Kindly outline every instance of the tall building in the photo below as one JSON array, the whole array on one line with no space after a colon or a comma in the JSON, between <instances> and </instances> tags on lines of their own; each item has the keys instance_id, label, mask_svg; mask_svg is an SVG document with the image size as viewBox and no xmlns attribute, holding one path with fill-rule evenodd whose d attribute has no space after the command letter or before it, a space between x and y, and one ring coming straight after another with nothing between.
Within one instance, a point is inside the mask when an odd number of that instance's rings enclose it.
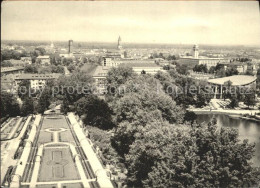
<instances>
[{"instance_id":1,"label":"tall building","mask_svg":"<svg viewBox=\"0 0 260 188\"><path fill-rule=\"evenodd\" d=\"M72 53L72 46L73 40L69 40L68 43L68 54Z\"/></svg>"},{"instance_id":2,"label":"tall building","mask_svg":"<svg viewBox=\"0 0 260 188\"><path fill-rule=\"evenodd\" d=\"M195 65L200 64L206 65L208 69L213 66L215 66L220 63L226 62L228 60L224 58L212 58L203 56L199 56L199 49L198 45L194 45L192 49L192 56L181 56L179 60L179 63L183 65L187 65L189 69L192 69Z\"/></svg>"},{"instance_id":3,"label":"tall building","mask_svg":"<svg viewBox=\"0 0 260 188\"><path fill-rule=\"evenodd\" d=\"M123 48L121 44L121 38L119 35L118 42L117 48L119 49L122 49Z\"/></svg>"},{"instance_id":4,"label":"tall building","mask_svg":"<svg viewBox=\"0 0 260 188\"><path fill-rule=\"evenodd\" d=\"M195 59L198 59L199 57L199 49L198 45L194 45L192 50L192 54Z\"/></svg>"}]
</instances>

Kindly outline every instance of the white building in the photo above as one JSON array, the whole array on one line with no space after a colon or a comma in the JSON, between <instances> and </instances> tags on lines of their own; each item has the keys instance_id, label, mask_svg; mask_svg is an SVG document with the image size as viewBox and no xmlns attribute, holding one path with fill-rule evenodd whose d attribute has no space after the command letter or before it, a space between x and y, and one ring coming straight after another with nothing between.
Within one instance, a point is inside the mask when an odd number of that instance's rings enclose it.
<instances>
[{"instance_id":1,"label":"white building","mask_svg":"<svg viewBox=\"0 0 260 188\"><path fill-rule=\"evenodd\" d=\"M25 80L29 80L30 82L30 87L33 89L42 89L45 85L48 79L49 80L56 79L61 75L59 74L20 74L22 75L18 75L14 78L15 82L14 86L18 87L21 82L21 81Z\"/></svg>"},{"instance_id":2,"label":"white building","mask_svg":"<svg viewBox=\"0 0 260 188\"><path fill-rule=\"evenodd\" d=\"M228 59L220 58L216 57L216 58L205 57L203 56L199 56L199 49L198 45L194 45L192 51L192 56L181 56L179 62L180 64L184 64L192 68L196 65L199 64L199 65L201 64L206 65L209 70L211 68L209 67L215 66L219 63L226 62L227 60Z\"/></svg>"}]
</instances>

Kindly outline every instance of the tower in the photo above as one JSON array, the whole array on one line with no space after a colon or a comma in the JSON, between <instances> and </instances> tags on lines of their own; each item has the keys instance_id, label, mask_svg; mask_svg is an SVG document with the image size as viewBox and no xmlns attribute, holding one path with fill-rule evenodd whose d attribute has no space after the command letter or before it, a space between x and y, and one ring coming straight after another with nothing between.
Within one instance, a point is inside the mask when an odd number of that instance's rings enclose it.
<instances>
[{"instance_id":1,"label":"tower","mask_svg":"<svg viewBox=\"0 0 260 188\"><path fill-rule=\"evenodd\" d=\"M192 54L194 58L198 59L199 57L199 46L198 45L194 45L192 50Z\"/></svg>"},{"instance_id":2,"label":"tower","mask_svg":"<svg viewBox=\"0 0 260 188\"><path fill-rule=\"evenodd\" d=\"M121 41L121 37L119 35L118 42L117 48L119 49L122 49Z\"/></svg>"},{"instance_id":3,"label":"tower","mask_svg":"<svg viewBox=\"0 0 260 188\"><path fill-rule=\"evenodd\" d=\"M71 52L73 40L69 40L68 43L68 54L72 53Z\"/></svg>"}]
</instances>

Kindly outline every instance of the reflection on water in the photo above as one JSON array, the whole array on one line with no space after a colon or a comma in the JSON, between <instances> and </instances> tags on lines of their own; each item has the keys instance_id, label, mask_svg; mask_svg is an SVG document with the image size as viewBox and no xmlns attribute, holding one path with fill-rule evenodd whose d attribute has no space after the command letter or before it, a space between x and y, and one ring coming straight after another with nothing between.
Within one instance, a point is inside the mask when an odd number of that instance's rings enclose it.
<instances>
[{"instance_id":1,"label":"reflection on water","mask_svg":"<svg viewBox=\"0 0 260 188\"><path fill-rule=\"evenodd\" d=\"M246 139L250 140L248 141L256 144L255 150L255 155L252 160L254 166L259 166L260 168L260 126L259 122L256 122L244 120L236 118L232 118L227 115L220 115L204 114L200 114L202 115L198 115L197 122L200 123L204 122L208 123L214 116L217 120L217 125L220 126L226 127L230 127L238 129L239 135L239 139L241 140Z\"/></svg>"}]
</instances>

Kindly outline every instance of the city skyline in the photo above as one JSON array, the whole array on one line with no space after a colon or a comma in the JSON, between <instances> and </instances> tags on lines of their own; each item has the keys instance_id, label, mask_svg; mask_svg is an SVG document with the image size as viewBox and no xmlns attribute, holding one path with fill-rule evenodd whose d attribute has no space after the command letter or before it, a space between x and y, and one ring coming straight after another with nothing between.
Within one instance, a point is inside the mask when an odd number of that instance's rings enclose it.
<instances>
[{"instance_id":1,"label":"city skyline","mask_svg":"<svg viewBox=\"0 0 260 188\"><path fill-rule=\"evenodd\" d=\"M87 42L114 42L121 35L123 43L143 43L174 44L197 44L220 45L260 45L260 39L259 8L257 2L248 2L4 2L2 5L2 40L27 40L50 41L60 41L72 38L73 40Z\"/></svg>"}]
</instances>

